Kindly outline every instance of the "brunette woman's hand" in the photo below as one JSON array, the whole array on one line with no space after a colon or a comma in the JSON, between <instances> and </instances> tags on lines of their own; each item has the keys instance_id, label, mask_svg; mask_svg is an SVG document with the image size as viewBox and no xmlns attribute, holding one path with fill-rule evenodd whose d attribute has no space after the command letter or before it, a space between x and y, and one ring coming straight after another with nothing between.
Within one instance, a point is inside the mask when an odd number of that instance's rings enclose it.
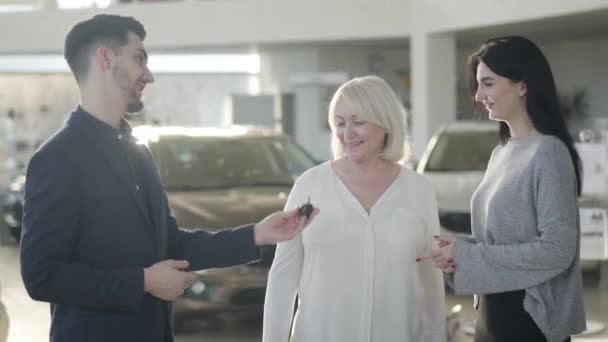
<instances>
[{"instance_id":1,"label":"brunette woman's hand","mask_svg":"<svg viewBox=\"0 0 608 342\"><path fill-rule=\"evenodd\" d=\"M453 244L454 238L450 236L435 236L432 238L436 241L437 245L432 251L431 255L432 257L434 266L446 273L450 273L455 271L456 267L453 258Z\"/></svg>"}]
</instances>

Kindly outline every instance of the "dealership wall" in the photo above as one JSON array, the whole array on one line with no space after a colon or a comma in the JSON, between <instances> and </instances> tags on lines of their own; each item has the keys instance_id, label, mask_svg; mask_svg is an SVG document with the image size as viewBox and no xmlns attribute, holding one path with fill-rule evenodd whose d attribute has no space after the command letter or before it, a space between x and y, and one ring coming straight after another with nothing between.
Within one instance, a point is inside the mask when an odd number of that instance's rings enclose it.
<instances>
[{"instance_id":1,"label":"dealership wall","mask_svg":"<svg viewBox=\"0 0 608 342\"><path fill-rule=\"evenodd\" d=\"M319 159L331 158L329 147L329 133L326 121L326 110L328 102L336 87L324 85L293 86L288 79L290 74L301 72L344 72L347 77L376 73L386 78L396 91L406 106L410 104L410 91L404 77L409 71L409 47L406 41L377 46L351 45L336 45L268 48L261 50L262 55L271 60L262 64L260 79L262 93L298 93L300 98L296 103L297 139ZM226 98L233 93L249 93L249 75L156 75L156 82L143 93L146 106L145 116L150 120L154 119L163 124L184 125L218 125L230 121L226 111ZM12 109L18 114L16 129L33 144L46 137L63 123L68 113L78 101L78 94L72 76L66 74L44 75L6 75L0 75L0 114ZM559 88L564 93L583 87L587 90L590 118L608 118L608 107L605 103L605 95L608 91L608 37L591 37L564 41L539 41L552 65ZM466 57L478 46L458 46L457 55L458 85L458 101L457 116L461 118L480 118L484 116L473 112L465 86ZM374 69L370 61L382 57L383 62L380 69ZM0 131L6 132L6 118L0 121Z\"/></svg>"}]
</instances>

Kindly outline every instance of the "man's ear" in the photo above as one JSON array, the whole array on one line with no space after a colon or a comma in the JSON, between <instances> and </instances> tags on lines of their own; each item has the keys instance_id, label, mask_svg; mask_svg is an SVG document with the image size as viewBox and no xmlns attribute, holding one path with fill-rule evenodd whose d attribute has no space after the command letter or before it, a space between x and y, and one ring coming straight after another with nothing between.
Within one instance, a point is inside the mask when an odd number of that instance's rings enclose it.
<instances>
[{"instance_id":1,"label":"man's ear","mask_svg":"<svg viewBox=\"0 0 608 342\"><path fill-rule=\"evenodd\" d=\"M103 45L101 45L96 49L94 58L96 63L97 63L102 71L110 70L115 56L112 50L107 47Z\"/></svg>"}]
</instances>

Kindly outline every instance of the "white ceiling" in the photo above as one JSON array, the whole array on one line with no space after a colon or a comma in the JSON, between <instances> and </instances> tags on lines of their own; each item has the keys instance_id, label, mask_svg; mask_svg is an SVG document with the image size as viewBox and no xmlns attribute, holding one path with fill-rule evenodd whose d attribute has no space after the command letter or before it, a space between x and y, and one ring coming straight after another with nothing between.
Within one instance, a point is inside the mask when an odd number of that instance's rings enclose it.
<instances>
[{"instance_id":1,"label":"white ceiling","mask_svg":"<svg viewBox=\"0 0 608 342\"><path fill-rule=\"evenodd\" d=\"M457 33L458 45L477 45L490 38L503 35L512 35L516 34L523 35L536 41L550 41L567 40L603 36L608 37L608 10L601 10L573 15L550 18L513 24L495 26L463 31Z\"/></svg>"}]
</instances>

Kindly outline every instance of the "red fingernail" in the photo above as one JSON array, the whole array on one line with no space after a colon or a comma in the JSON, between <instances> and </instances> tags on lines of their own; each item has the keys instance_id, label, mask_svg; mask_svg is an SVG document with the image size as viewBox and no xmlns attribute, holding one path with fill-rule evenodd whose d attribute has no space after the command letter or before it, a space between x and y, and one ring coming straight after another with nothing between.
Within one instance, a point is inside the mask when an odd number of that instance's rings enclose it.
<instances>
[{"instance_id":1,"label":"red fingernail","mask_svg":"<svg viewBox=\"0 0 608 342\"><path fill-rule=\"evenodd\" d=\"M437 235L433 235L434 238L439 238L439 236Z\"/></svg>"},{"instance_id":2,"label":"red fingernail","mask_svg":"<svg viewBox=\"0 0 608 342\"><path fill-rule=\"evenodd\" d=\"M448 263L452 263L453 261L453 259L451 258L447 260Z\"/></svg>"},{"instance_id":3,"label":"red fingernail","mask_svg":"<svg viewBox=\"0 0 608 342\"><path fill-rule=\"evenodd\" d=\"M428 259L432 258L432 255L427 255L429 256L416 257L416 262L417 262Z\"/></svg>"}]
</instances>

